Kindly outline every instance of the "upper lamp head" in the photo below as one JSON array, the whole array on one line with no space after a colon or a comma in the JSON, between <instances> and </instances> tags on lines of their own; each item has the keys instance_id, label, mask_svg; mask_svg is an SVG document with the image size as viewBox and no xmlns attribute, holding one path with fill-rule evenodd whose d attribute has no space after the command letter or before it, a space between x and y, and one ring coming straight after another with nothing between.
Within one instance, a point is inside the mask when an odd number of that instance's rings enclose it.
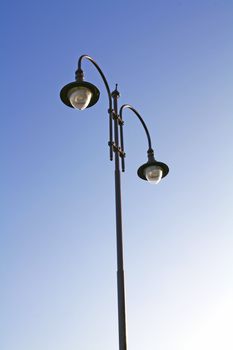
<instances>
[{"instance_id":1,"label":"upper lamp head","mask_svg":"<svg viewBox=\"0 0 233 350\"><path fill-rule=\"evenodd\" d=\"M92 84L88 82L83 81L83 74L81 70L81 76L76 74L77 80L68 84L63 87L60 93L60 97L63 103L68 106L72 108L75 108L81 110L88 108L92 106L98 101L100 93L97 87Z\"/></svg>"},{"instance_id":2,"label":"upper lamp head","mask_svg":"<svg viewBox=\"0 0 233 350\"><path fill-rule=\"evenodd\" d=\"M139 167L137 173L140 178L149 182L152 184L156 184L160 182L160 180L168 174L169 170L169 168L165 163L159 162L154 159L152 160L150 160L146 163Z\"/></svg>"}]
</instances>

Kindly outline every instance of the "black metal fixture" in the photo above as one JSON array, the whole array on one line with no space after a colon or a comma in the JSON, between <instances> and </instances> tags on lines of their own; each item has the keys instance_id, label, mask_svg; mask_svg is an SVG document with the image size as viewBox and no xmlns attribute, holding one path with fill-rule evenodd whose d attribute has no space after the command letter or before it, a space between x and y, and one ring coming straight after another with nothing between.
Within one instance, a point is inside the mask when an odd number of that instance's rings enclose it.
<instances>
[{"instance_id":1,"label":"black metal fixture","mask_svg":"<svg viewBox=\"0 0 233 350\"><path fill-rule=\"evenodd\" d=\"M95 104L98 100L100 94L98 88L96 87L92 84L84 81L84 76L83 72L80 67L76 72L75 77L76 81L70 83L63 87L63 88L60 93L61 101L62 99L63 103L70 107L75 108L82 110L86 108L90 107Z\"/></svg>"},{"instance_id":2,"label":"black metal fixture","mask_svg":"<svg viewBox=\"0 0 233 350\"><path fill-rule=\"evenodd\" d=\"M118 113L118 99L120 95L116 85L115 90L111 93L108 83L102 71L96 62L89 55L83 55L79 57L78 68L75 74L75 81L64 86L60 93L61 100L65 105L82 110L90 107L98 101L100 93L98 89L93 84L84 81L84 75L81 66L82 60L86 59L94 65L100 74L104 83L108 94L109 104L108 112L109 116L109 140L110 160L113 160L114 154L115 168L115 195L116 217L116 230L117 252L117 284L118 306L118 318L119 340L119 350L127 350L126 335L125 302L124 272L123 255L122 219L121 198L121 188L120 159L121 161L121 171L125 172L125 158L123 132L123 109L130 109L139 119L146 133L148 141L148 152L147 150L148 161L139 168L137 173L140 178L155 184L168 174L169 170L168 166L164 163L156 161L154 157L154 152L152 148L150 135L147 127L143 119L136 109L127 104L122 105Z\"/></svg>"}]
</instances>

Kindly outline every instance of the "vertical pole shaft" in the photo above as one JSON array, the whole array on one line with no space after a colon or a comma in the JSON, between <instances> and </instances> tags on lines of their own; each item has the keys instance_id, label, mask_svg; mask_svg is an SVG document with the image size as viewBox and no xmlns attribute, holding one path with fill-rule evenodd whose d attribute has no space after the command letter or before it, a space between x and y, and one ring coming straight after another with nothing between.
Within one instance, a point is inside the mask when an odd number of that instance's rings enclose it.
<instances>
[{"instance_id":1,"label":"vertical pole shaft","mask_svg":"<svg viewBox=\"0 0 233 350\"><path fill-rule=\"evenodd\" d=\"M119 155L118 150L119 144L118 125L118 121L115 117L114 124L114 132L115 154L115 192L116 214L116 229L117 251L117 284L118 306L118 318L119 340L119 350L127 350L126 337L126 330L125 307L125 290L124 281L123 250L122 227L122 219L121 196L121 181L119 161ZM118 103L119 93L116 88L112 93L115 116L118 116Z\"/></svg>"}]
</instances>

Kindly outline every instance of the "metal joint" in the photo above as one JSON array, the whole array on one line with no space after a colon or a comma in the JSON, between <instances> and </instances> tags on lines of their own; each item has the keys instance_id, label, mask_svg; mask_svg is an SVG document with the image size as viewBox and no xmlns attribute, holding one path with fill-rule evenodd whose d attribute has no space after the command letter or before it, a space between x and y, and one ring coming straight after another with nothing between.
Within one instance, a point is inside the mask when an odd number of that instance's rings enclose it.
<instances>
[{"instance_id":1,"label":"metal joint","mask_svg":"<svg viewBox=\"0 0 233 350\"><path fill-rule=\"evenodd\" d=\"M113 120L117 120L118 124L118 125L123 126L124 125L124 121L123 120L120 116L121 115L118 115L113 109L111 113Z\"/></svg>"},{"instance_id":2,"label":"metal joint","mask_svg":"<svg viewBox=\"0 0 233 350\"><path fill-rule=\"evenodd\" d=\"M115 153L117 152L121 158L125 158L126 157L126 153L119 147L117 147L114 143L112 144L113 150Z\"/></svg>"},{"instance_id":3,"label":"metal joint","mask_svg":"<svg viewBox=\"0 0 233 350\"><path fill-rule=\"evenodd\" d=\"M155 160L154 155L154 150L151 148L149 148L147 152L148 156L148 160L150 161L154 161Z\"/></svg>"},{"instance_id":4,"label":"metal joint","mask_svg":"<svg viewBox=\"0 0 233 350\"><path fill-rule=\"evenodd\" d=\"M111 114L112 116L113 121L114 120L118 120L118 114L113 110Z\"/></svg>"},{"instance_id":5,"label":"metal joint","mask_svg":"<svg viewBox=\"0 0 233 350\"><path fill-rule=\"evenodd\" d=\"M118 119L118 124L122 126L124 125L124 120L123 122L122 117L121 119L119 115L118 117L117 121Z\"/></svg>"},{"instance_id":6,"label":"metal joint","mask_svg":"<svg viewBox=\"0 0 233 350\"><path fill-rule=\"evenodd\" d=\"M75 73L75 80L78 81L83 81L84 79L84 73L82 69L80 68L78 68Z\"/></svg>"}]
</instances>

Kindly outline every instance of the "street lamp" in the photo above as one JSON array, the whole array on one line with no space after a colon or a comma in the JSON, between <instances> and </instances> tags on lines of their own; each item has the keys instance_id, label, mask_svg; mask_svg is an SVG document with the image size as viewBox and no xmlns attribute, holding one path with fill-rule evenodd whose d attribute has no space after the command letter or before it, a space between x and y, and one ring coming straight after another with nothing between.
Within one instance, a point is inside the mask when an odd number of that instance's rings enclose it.
<instances>
[{"instance_id":1,"label":"street lamp","mask_svg":"<svg viewBox=\"0 0 233 350\"><path fill-rule=\"evenodd\" d=\"M120 159L121 161L121 171L125 172L125 158L123 132L123 111L128 108L138 117L146 133L148 144L148 152L147 150L148 161L144 164L140 166L137 172L140 178L154 184L159 183L161 179L167 175L169 171L168 166L164 163L155 160L154 153L152 147L150 135L147 127L143 119L136 109L128 104L122 105L118 113L118 99L120 95L116 85L115 90L111 93L108 83L104 74L96 62L89 55L83 55L79 57L78 68L75 74L75 81L68 84L63 87L60 93L60 97L63 103L69 107L81 110L91 107L98 101L100 93L97 87L88 82L84 81L84 74L81 65L83 59L90 61L96 68L101 76L107 91L109 102L108 115L109 113L109 140L110 160L115 160L115 195L116 217L116 230L117 252L117 284L118 306L119 350L127 350L126 335L125 304L124 269L123 258L122 216L121 201L121 188Z\"/></svg>"}]
</instances>

